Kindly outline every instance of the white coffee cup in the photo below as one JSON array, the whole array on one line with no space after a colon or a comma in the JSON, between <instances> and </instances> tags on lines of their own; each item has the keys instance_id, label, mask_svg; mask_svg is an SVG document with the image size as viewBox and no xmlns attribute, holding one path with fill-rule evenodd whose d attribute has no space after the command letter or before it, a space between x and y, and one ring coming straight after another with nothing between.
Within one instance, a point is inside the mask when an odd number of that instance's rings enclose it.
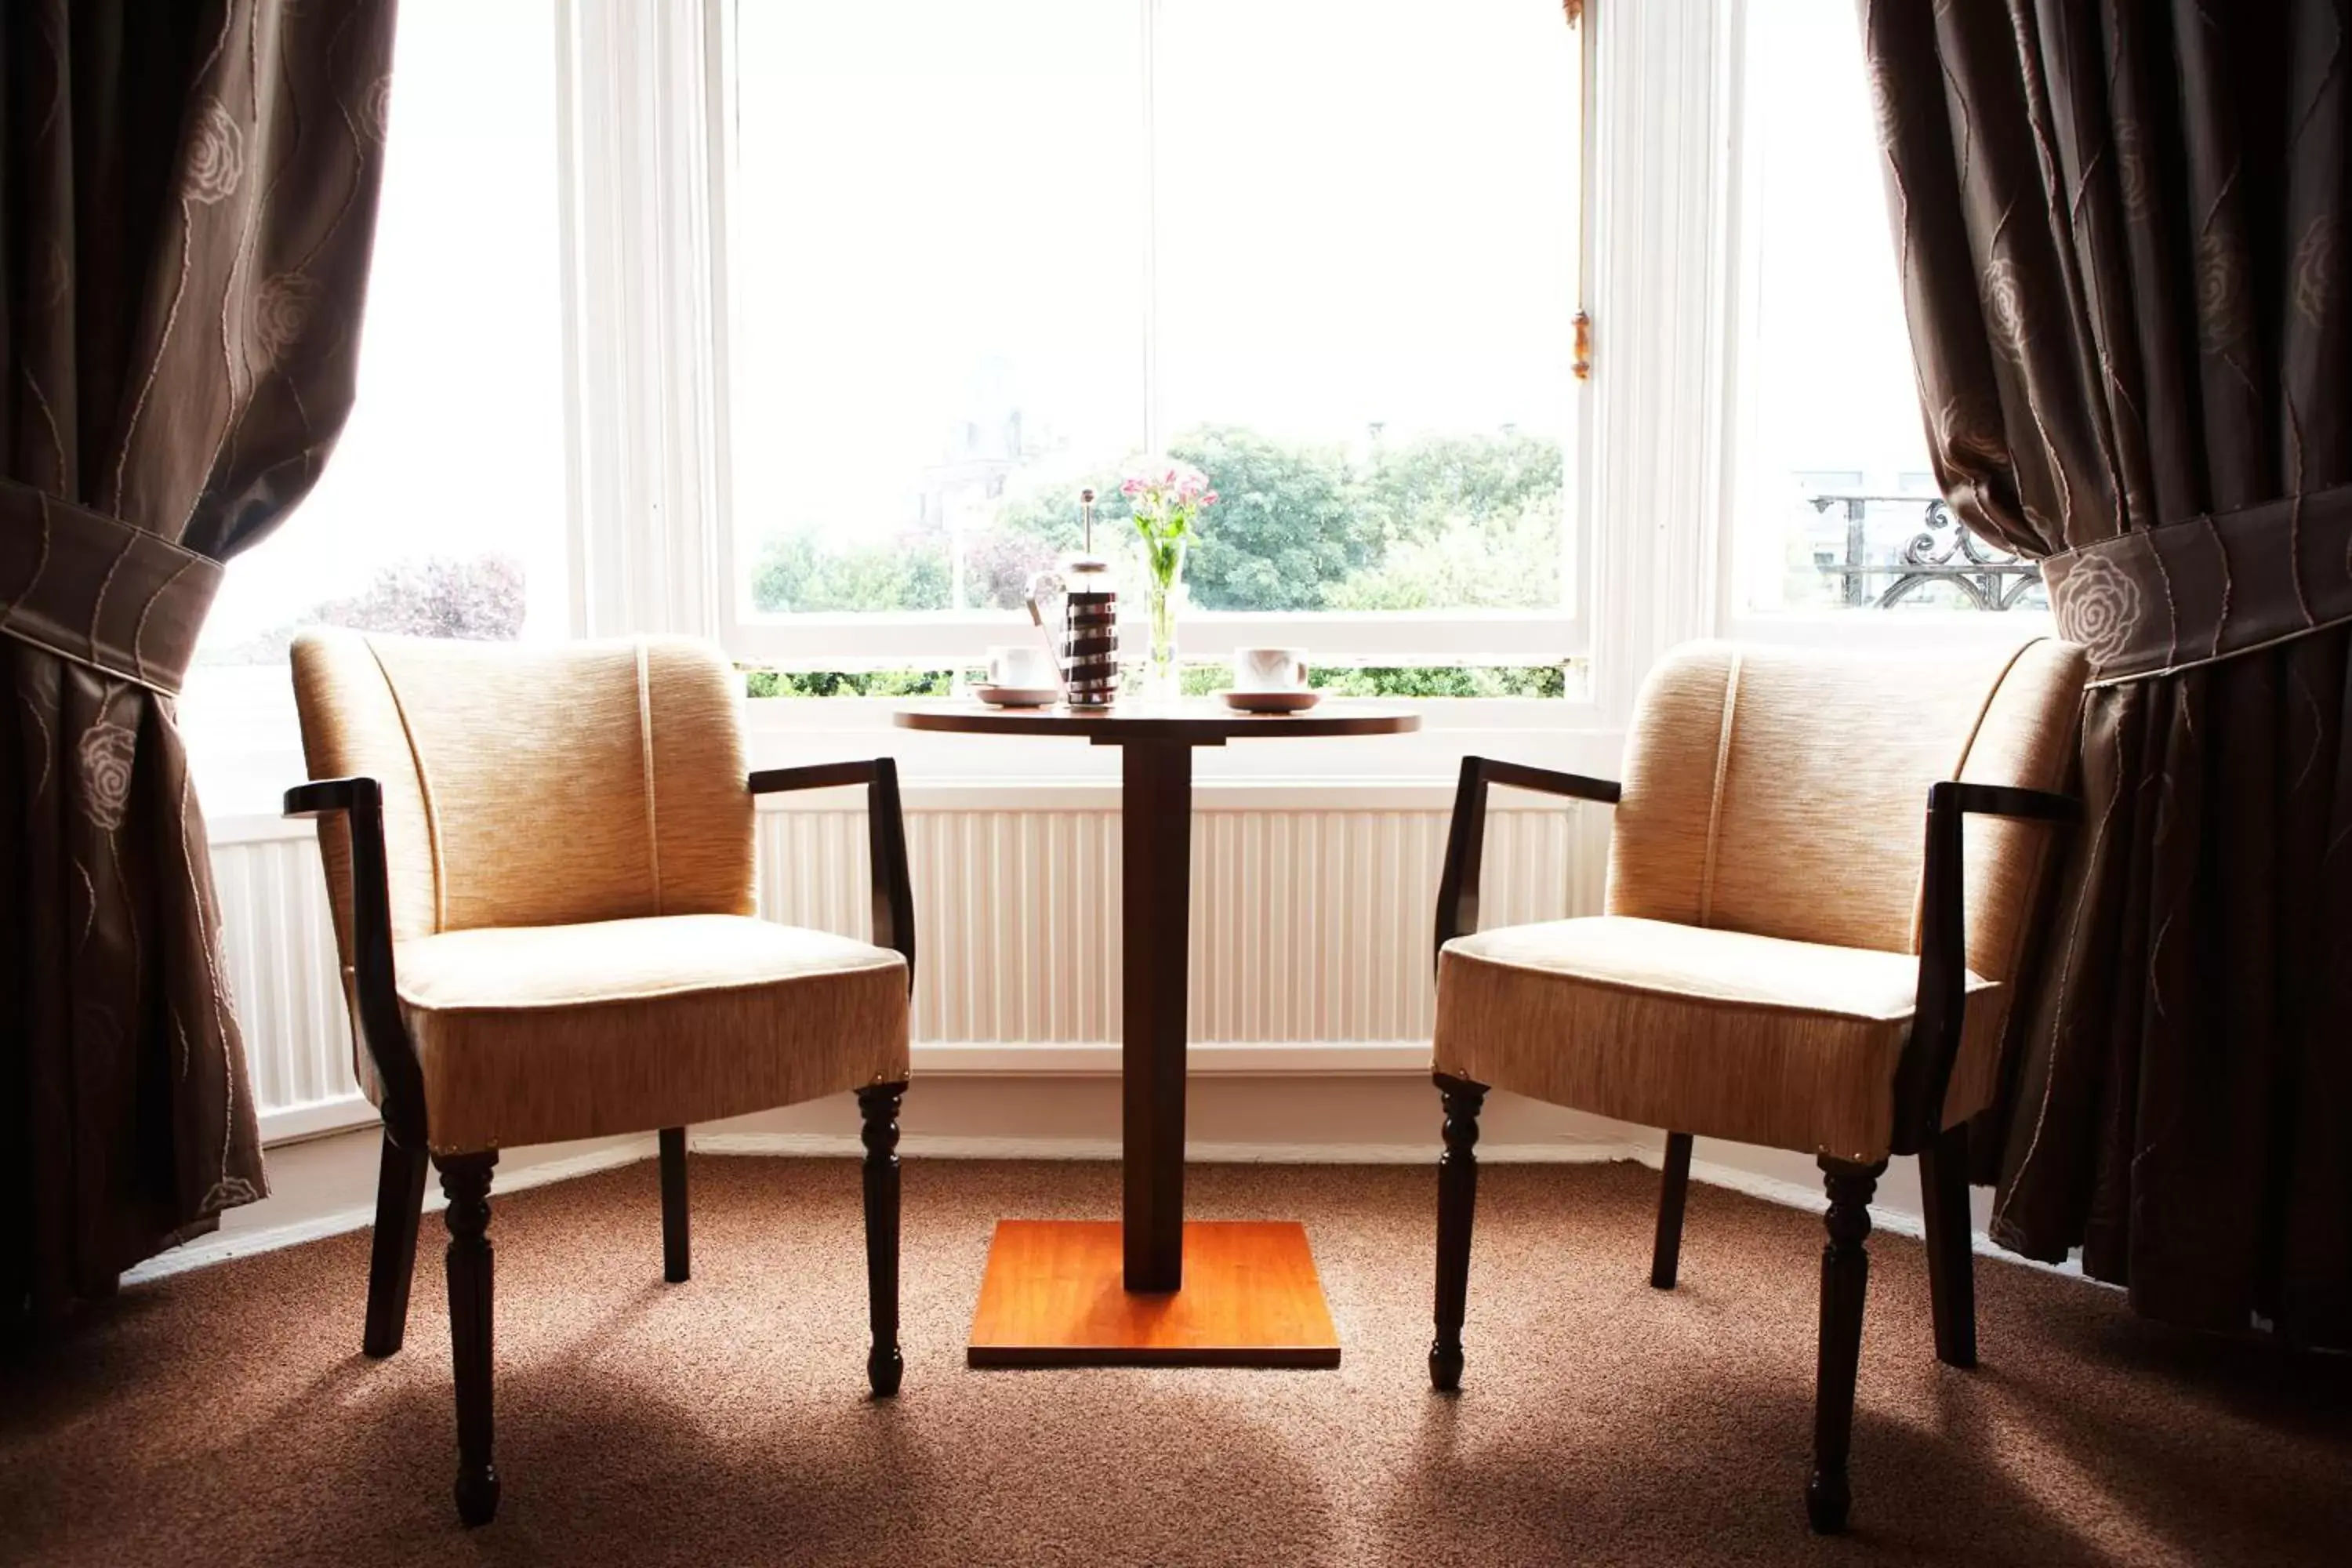
<instances>
[{"instance_id":1,"label":"white coffee cup","mask_svg":"<svg viewBox=\"0 0 2352 1568\"><path fill-rule=\"evenodd\" d=\"M1307 679L1306 649L1292 647L1244 647L1236 650L1234 658L1234 686L1237 690L1251 692L1283 692L1305 689Z\"/></svg>"},{"instance_id":2,"label":"white coffee cup","mask_svg":"<svg viewBox=\"0 0 2352 1568\"><path fill-rule=\"evenodd\" d=\"M1050 689L1059 685L1059 674L1050 650L1038 644L992 646L986 648L988 684L1009 689L1031 690Z\"/></svg>"}]
</instances>

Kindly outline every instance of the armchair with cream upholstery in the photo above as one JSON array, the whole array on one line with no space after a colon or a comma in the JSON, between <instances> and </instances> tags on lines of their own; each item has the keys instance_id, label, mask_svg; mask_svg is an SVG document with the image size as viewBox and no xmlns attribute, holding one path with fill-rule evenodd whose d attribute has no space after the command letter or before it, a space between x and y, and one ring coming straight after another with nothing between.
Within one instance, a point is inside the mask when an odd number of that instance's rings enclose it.
<instances>
[{"instance_id":1,"label":"armchair with cream upholstery","mask_svg":"<svg viewBox=\"0 0 2352 1568\"><path fill-rule=\"evenodd\" d=\"M1440 894L1434 1071L1445 1110L1432 1378L1440 1390L1458 1389L1474 1201L1475 1120L1489 1088L1670 1131L1651 1282L1673 1288L1694 1134L1815 1154L1829 1191L1810 1516L1817 1531L1842 1529L1849 1508L1847 1461L1866 1270L1867 1205L1891 1154L1920 1156L1937 1356L1963 1367L1976 1360L1965 1121L1993 1100L2002 1044L2060 824L2075 814L2058 788L2071 760L2086 661L2073 645L2040 639L1996 653L1921 659L1708 643L1678 648L1652 674L1636 706L1622 785L1473 757L1465 761ZM1479 931L1475 915L1486 794L1495 784L1615 805L1603 915Z\"/></svg>"},{"instance_id":2,"label":"armchair with cream upholstery","mask_svg":"<svg viewBox=\"0 0 2352 1568\"><path fill-rule=\"evenodd\" d=\"M449 1196L447 1258L459 1436L458 1511L468 1525L489 1520L499 1500L492 1451L490 1178L500 1148L658 1130L667 1279L688 1278L685 1125L855 1090L864 1122L872 1387L881 1396L898 1387L897 1113L908 1074L913 921L895 771L887 759L747 774L737 714L738 677L713 649L677 638L529 647L313 632L296 640L291 663L310 783L288 792L287 811L317 817L363 1088L383 1114L384 1136L363 1349L388 1356L402 1344L427 1157ZM875 943L755 919L753 797L762 792L854 784L868 789Z\"/></svg>"}]
</instances>

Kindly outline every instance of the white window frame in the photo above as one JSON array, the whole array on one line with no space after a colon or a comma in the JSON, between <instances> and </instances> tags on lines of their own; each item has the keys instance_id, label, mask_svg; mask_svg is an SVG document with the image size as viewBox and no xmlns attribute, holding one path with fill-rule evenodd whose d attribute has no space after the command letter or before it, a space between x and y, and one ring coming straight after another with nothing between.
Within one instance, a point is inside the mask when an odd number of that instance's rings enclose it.
<instances>
[{"instance_id":1,"label":"white window frame","mask_svg":"<svg viewBox=\"0 0 2352 1568\"><path fill-rule=\"evenodd\" d=\"M1611 772L1636 691L1655 656L1675 643L1718 633L1726 463L1730 163L1739 0L1584 4L1583 296L1593 335L1592 377L1582 387L1575 496L1579 615L1537 628L1493 614L1465 621L1466 645L1412 648L1395 633L1411 619L1188 616L1184 647L1193 656L1284 632L1320 654L1398 661L1506 657L1589 659L1586 691L1566 700L1395 700L1425 714L1422 736L1381 746L1378 763L1345 745L1285 749L1297 757L1244 765L1246 746L1203 753L1203 782L1252 764L1339 783L1370 767L1444 778L1466 751L1523 755L1532 735L1562 736L1562 764ZM1000 612L916 636L859 617L810 617L794 629L736 625L723 396L727 286L720 147L727 125L726 0L615 8L589 0L554 0L562 21L562 84L575 633L593 637L669 630L717 639L739 658L873 667L999 639L1020 623ZM880 732L892 701L839 698L751 702L753 737L800 736L813 748ZM933 759L917 736L894 731L889 749L936 776L1015 771L971 737ZM1436 645L1446 617L1433 617L1409 641ZM1031 753L1031 770L1061 765Z\"/></svg>"},{"instance_id":2,"label":"white window frame","mask_svg":"<svg viewBox=\"0 0 2352 1568\"><path fill-rule=\"evenodd\" d=\"M1561 606L1538 610L1351 613L1186 612L1180 638L1186 658L1220 659L1244 645L1299 645L1336 662L1440 666L1467 663L1553 664L1585 658L1591 649L1590 491L1580 481L1564 500L1562 550L1570 591ZM720 643L740 661L791 668L919 668L981 661L985 647L1018 635L1018 621L1002 610L760 616L746 611L727 463L727 382L718 376L717 576L723 588L715 631ZM728 237L728 184L739 163L734 136L733 4L704 0L705 81L699 127L714 173L707 187L712 233ZM1157 315L1149 206L1139 242L1146 253L1145 447L1156 451L1162 437L1150 347ZM1139 95L1147 161L1156 157L1152 76L1158 13L1164 0L1128 0L1138 8L1145 91ZM1580 198L1591 212L1592 54L1589 34L1580 30L1580 98L1587 133L1580 138ZM733 303L728 264L732 244L721 243L708 252L720 371ZM1580 387L1566 438L1572 477L1581 481L1591 452L1591 400ZM1591 225L1579 223L1579 277L1563 280L1581 309L1591 266Z\"/></svg>"},{"instance_id":3,"label":"white window frame","mask_svg":"<svg viewBox=\"0 0 2352 1568\"><path fill-rule=\"evenodd\" d=\"M2032 634L2037 617L2017 612L1745 616L1735 611L1731 574L1740 430L1747 227L1740 223L1745 0L1590 0L1583 7L1583 300L1593 329L1592 376L1581 390L1570 537L1575 548L1574 611L1412 616L1192 614L1182 628L1187 656L1213 658L1244 641L1296 641L1336 660L1420 662L1589 659L1589 689L1566 700L1409 700L1427 716L1422 742L1383 752L1435 776L1464 751L1553 731L1609 741L1622 734L1643 675L1667 647L1706 636L1876 647L1954 647ZM713 638L746 662L859 668L968 659L1020 626L1004 612L752 619L738 613L725 397L729 275L724 234L730 78L726 51L730 0L639 8L553 0L564 18L563 89L576 632L602 636L670 629ZM888 700L838 699L754 701L754 733L847 735L887 726ZM946 768L989 770L968 737ZM1355 776L1353 757L1330 763L1332 776ZM1286 766L1324 767L1303 754Z\"/></svg>"}]
</instances>

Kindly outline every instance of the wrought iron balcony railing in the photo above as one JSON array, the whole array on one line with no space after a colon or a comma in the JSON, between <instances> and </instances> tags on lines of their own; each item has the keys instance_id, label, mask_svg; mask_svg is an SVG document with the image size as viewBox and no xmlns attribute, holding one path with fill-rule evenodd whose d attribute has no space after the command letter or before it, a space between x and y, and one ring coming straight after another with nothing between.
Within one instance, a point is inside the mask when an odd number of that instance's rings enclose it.
<instances>
[{"instance_id":1,"label":"wrought iron balcony railing","mask_svg":"<svg viewBox=\"0 0 2352 1568\"><path fill-rule=\"evenodd\" d=\"M1823 492L1807 498L1825 516L1842 509L1846 528L1843 560L1822 559L1818 568L1826 575L1842 580L1842 603L1853 607L1888 608L1932 584L1949 584L1974 609L2009 611L2042 582L2039 564L1984 542L1960 523L1946 500L1939 497ZM1921 527L1891 558L1873 560L1868 545L1871 507L1918 510ZM1890 579L1874 595L1873 582Z\"/></svg>"}]
</instances>

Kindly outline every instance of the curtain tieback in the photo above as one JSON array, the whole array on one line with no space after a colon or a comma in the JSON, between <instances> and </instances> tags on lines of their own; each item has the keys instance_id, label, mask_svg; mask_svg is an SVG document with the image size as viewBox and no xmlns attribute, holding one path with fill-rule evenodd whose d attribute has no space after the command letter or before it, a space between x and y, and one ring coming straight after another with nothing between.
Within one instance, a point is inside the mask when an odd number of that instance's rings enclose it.
<instances>
[{"instance_id":1,"label":"curtain tieback","mask_svg":"<svg viewBox=\"0 0 2352 1568\"><path fill-rule=\"evenodd\" d=\"M2093 662L2095 686L2141 679L2230 658L2352 621L2352 485L2344 485L2128 533L2047 557L2042 566L2060 635L2086 647Z\"/></svg>"},{"instance_id":2,"label":"curtain tieback","mask_svg":"<svg viewBox=\"0 0 2352 1568\"><path fill-rule=\"evenodd\" d=\"M166 696L178 694L223 571L221 563L115 517L0 478L0 634L132 681Z\"/></svg>"}]
</instances>

